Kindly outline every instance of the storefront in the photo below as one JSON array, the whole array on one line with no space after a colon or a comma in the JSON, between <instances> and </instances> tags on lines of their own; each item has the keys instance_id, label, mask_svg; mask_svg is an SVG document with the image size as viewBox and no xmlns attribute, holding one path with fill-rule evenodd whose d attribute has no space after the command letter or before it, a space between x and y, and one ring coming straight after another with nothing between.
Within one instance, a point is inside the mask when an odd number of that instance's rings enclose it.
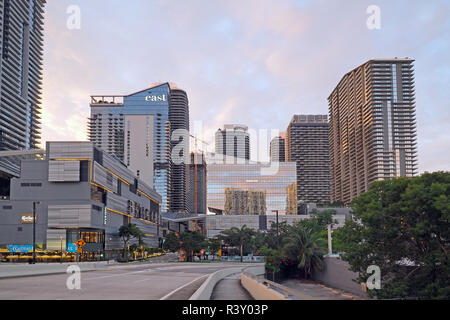
<instances>
[{"instance_id":1,"label":"storefront","mask_svg":"<svg viewBox=\"0 0 450 320\"><path fill-rule=\"evenodd\" d=\"M98 229L73 229L67 230L66 243L66 251L72 255L76 255L77 251L77 247L74 243L80 239L81 239L86 243L82 248L82 253L79 254L79 261L96 261L104 259L105 247L105 231Z\"/></svg>"}]
</instances>

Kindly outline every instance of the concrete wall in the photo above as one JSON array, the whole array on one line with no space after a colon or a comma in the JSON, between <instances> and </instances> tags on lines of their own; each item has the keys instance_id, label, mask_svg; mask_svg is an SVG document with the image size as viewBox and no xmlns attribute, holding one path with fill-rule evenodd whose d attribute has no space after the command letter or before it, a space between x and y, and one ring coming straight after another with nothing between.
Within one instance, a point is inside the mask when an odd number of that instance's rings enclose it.
<instances>
[{"instance_id":1,"label":"concrete wall","mask_svg":"<svg viewBox=\"0 0 450 320\"><path fill-rule=\"evenodd\" d=\"M285 296L267 287L263 284L254 279L251 278L243 273L241 275L241 284L249 293L255 300L289 300Z\"/></svg>"},{"instance_id":2,"label":"concrete wall","mask_svg":"<svg viewBox=\"0 0 450 320\"><path fill-rule=\"evenodd\" d=\"M328 257L324 259L325 265L325 269L321 272L313 272L313 279L328 286L348 292L361 297L369 297L362 290L361 285L352 280L358 278L358 273L351 271L348 263L344 261L337 258L332 257Z\"/></svg>"}]
</instances>

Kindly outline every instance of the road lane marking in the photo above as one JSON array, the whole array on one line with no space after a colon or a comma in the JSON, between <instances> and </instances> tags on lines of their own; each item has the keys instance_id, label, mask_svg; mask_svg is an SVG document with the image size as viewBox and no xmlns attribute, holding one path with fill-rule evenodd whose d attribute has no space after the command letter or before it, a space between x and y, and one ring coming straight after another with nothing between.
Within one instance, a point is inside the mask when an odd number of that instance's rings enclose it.
<instances>
[{"instance_id":1,"label":"road lane marking","mask_svg":"<svg viewBox=\"0 0 450 320\"><path fill-rule=\"evenodd\" d=\"M207 274L202 276L201 276L184 285L183 286L176 289L172 291L160 299L161 300L166 300L172 295L184 288L197 281L201 279L209 276L211 274Z\"/></svg>"}]
</instances>

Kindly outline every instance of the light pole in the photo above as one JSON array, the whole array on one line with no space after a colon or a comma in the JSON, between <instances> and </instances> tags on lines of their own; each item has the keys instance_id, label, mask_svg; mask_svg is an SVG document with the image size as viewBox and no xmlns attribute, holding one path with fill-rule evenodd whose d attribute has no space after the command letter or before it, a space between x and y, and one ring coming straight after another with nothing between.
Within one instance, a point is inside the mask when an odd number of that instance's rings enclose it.
<instances>
[{"instance_id":1,"label":"light pole","mask_svg":"<svg viewBox=\"0 0 450 320\"><path fill-rule=\"evenodd\" d=\"M278 250L280 248L279 237L279 211L277 210L273 210L271 211L276 213L276 226L277 242L277 246Z\"/></svg>"},{"instance_id":2,"label":"light pole","mask_svg":"<svg viewBox=\"0 0 450 320\"><path fill-rule=\"evenodd\" d=\"M36 262L36 204L40 204L40 202L36 201L34 201L33 204L33 264L37 263Z\"/></svg>"}]
</instances>

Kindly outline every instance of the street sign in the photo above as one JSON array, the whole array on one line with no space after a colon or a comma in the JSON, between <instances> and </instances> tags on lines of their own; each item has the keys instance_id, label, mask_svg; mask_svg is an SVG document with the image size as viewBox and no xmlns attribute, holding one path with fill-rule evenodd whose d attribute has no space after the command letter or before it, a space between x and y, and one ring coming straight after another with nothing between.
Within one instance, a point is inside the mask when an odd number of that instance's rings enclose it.
<instances>
[{"instance_id":1,"label":"street sign","mask_svg":"<svg viewBox=\"0 0 450 320\"><path fill-rule=\"evenodd\" d=\"M78 253L82 253L83 251L82 247L77 247L77 251Z\"/></svg>"},{"instance_id":2,"label":"street sign","mask_svg":"<svg viewBox=\"0 0 450 320\"><path fill-rule=\"evenodd\" d=\"M82 239L80 239L75 242L75 243L78 247L82 247L86 245L86 242Z\"/></svg>"}]
</instances>

